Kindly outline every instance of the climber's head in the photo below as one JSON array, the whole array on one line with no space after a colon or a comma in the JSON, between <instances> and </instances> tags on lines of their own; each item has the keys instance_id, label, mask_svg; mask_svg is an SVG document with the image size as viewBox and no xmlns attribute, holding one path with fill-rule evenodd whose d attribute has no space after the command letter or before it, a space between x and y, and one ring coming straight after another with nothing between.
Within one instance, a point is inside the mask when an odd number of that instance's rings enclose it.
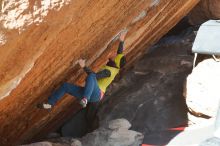
<instances>
[{"instance_id":1,"label":"climber's head","mask_svg":"<svg viewBox=\"0 0 220 146\"><path fill-rule=\"evenodd\" d=\"M116 68L120 68L124 67L124 66L126 63L126 58L123 56L118 56L120 57L117 56L114 60L111 58L110 57L107 63L107 66L115 67Z\"/></svg>"},{"instance_id":2,"label":"climber's head","mask_svg":"<svg viewBox=\"0 0 220 146\"><path fill-rule=\"evenodd\" d=\"M114 59L109 58L109 59L106 65L108 66L117 68L116 63L112 60Z\"/></svg>"}]
</instances>

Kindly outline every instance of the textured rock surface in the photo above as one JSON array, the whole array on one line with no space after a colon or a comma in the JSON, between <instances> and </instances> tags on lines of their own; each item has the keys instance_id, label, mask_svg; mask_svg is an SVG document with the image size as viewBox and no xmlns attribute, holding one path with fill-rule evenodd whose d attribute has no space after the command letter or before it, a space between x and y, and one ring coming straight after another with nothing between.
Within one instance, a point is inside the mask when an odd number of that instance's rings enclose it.
<instances>
[{"instance_id":1,"label":"textured rock surface","mask_svg":"<svg viewBox=\"0 0 220 146\"><path fill-rule=\"evenodd\" d=\"M67 140L67 138L60 138L58 141L60 142L47 142L49 141L42 142L38 142L30 144L24 145L20 145L23 146L82 146L81 142L79 140L73 139Z\"/></svg>"},{"instance_id":2,"label":"textured rock surface","mask_svg":"<svg viewBox=\"0 0 220 146\"><path fill-rule=\"evenodd\" d=\"M78 110L79 106L74 102L74 98L67 96L56 107L51 113L43 112L35 108L35 104L41 102L47 98L51 91L55 89L61 82L66 81L82 84L83 76L80 75L82 72L77 65L72 65L81 57L88 59L88 64L95 70L105 63L108 55L115 52L117 43L114 40L123 29L130 29L126 41L126 53L130 66L138 57L142 56L144 49L151 45L161 37L185 15L194 7L198 0L141 0L130 0L124 1L114 0L110 1L106 0L102 1L96 0L92 1L82 0L73 0L69 1L59 0L19 0L21 1L2 0L0 2L2 6L1 8L0 23L1 21L0 38L1 43L0 54L1 61L0 66L0 123L1 127L0 132L0 145L13 145L27 141L37 135L41 135L48 132L57 127L69 116Z\"/></svg>"},{"instance_id":3,"label":"textured rock surface","mask_svg":"<svg viewBox=\"0 0 220 146\"><path fill-rule=\"evenodd\" d=\"M128 130L129 126L130 128L130 124L127 120L123 119L118 119L116 120L110 121L110 124L106 127L102 127L98 129L93 132L88 134L84 137L81 140L83 146L104 146L102 145L109 146L137 146L141 144L143 140L144 137L142 133L136 132L132 130Z\"/></svg>"},{"instance_id":4,"label":"textured rock surface","mask_svg":"<svg viewBox=\"0 0 220 146\"><path fill-rule=\"evenodd\" d=\"M113 130L117 129L116 130L120 128L123 129L128 129L132 126L131 125L127 120L122 119L119 119L111 121L110 120L108 128Z\"/></svg>"},{"instance_id":5,"label":"textured rock surface","mask_svg":"<svg viewBox=\"0 0 220 146\"><path fill-rule=\"evenodd\" d=\"M27 145L22 145L25 146L53 146L53 144L49 142L37 142L39 143L34 143Z\"/></svg>"},{"instance_id":6,"label":"textured rock surface","mask_svg":"<svg viewBox=\"0 0 220 146\"><path fill-rule=\"evenodd\" d=\"M189 16L191 24L196 25L200 24L210 19L220 19L220 0L201 0L199 4L190 12Z\"/></svg>"},{"instance_id":7,"label":"textured rock surface","mask_svg":"<svg viewBox=\"0 0 220 146\"><path fill-rule=\"evenodd\" d=\"M131 124L125 119L117 119L109 122L109 124L103 125L105 126L99 128L93 132L88 134L79 140L76 139L66 138L65 137L57 139L52 140L51 139L52 143L48 142L43 142L31 144L25 146L58 146L62 145L73 146L119 146L137 146L141 144L143 140L144 136L140 133L132 130L127 130L130 128Z\"/></svg>"}]
</instances>

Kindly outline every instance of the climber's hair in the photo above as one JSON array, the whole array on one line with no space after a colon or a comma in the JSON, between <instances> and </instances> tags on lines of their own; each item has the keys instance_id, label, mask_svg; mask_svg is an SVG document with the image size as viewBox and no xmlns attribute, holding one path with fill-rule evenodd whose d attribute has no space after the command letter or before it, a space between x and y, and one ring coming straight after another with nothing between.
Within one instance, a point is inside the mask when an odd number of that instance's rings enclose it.
<instances>
[{"instance_id":1,"label":"climber's hair","mask_svg":"<svg viewBox=\"0 0 220 146\"><path fill-rule=\"evenodd\" d=\"M108 66L117 68L116 64L113 60L109 58L109 59L106 65Z\"/></svg>"},{"instance_id":2,"label":"climber's hair","mask_svg":"<svg viewBox=\"0 0 220 146\"><path fill-rule=\"evenodd\" d=\"M119 67L117 67L116 63L114 62L116 61L114 61L109 58L109 60L106 65L112 67L119 68L120 68L124 67L126 63L126 59L124 55L120 60L120 62Z\"/></svg>"}]
</instances>

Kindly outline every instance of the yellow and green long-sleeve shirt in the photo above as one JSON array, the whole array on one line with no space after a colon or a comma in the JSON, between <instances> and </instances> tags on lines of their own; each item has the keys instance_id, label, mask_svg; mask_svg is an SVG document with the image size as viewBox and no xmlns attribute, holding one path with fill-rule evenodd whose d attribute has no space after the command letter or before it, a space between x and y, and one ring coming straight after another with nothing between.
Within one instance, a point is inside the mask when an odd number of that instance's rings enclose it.
<instances>
[{"instance_id":1,"label":"yellow and green long-sleeve shirt","mask_svg":"<svg viewBox=\"0 0 220 146\"><path fill-rule=\"evenodd\" d=\"M111 74L107 77L98 79L98 85L99 87L102 91L103 92L105 93L106 89L111 83L119 72L120 68L120 62L121 58L125 55L121 54L118 54L115 59L114 61L116 65L116 67L109 66L107 65L102 68L102 70L108 70L110 73Z\"/></svg>"}]
</instances>

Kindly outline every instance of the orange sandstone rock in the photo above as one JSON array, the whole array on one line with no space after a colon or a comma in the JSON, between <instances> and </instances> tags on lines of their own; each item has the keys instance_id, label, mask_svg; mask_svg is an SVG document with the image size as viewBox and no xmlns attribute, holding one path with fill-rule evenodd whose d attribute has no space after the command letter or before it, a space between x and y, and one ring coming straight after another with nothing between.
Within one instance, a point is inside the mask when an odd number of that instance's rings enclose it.
<instances>
[{"instance_id":1,"label":"orange sandstone rock","mask_svg":"<svg viewBox=\"0 0 220 146\"><path fill-rule=\"evenodd\" d=\"M142 56L144 50L153 44L167 32L184 16L197 4L199 0L110 0L95 0L91 1L85 0L52 0L48 1L44 0L2 0L0 2L2 6L1 9L0 20L1 24L0 31L0 121L0 145L15 145L23 143L35 137L38 137L58 127L67 118L79 109L79 105L75 102L75 99L69 96L64 97L50 113L36 109L35 105L46 100L49 94L64 81L73 83L82 84L85 75L75 63L79 58L86 58L88 64L94 70L98 70L102 65L106 63L108 54L115 53L117 46L117 37L119 33L125 29L129 30L126 40L126 54L129 66Z\"/></svg>"}]
</instances>

